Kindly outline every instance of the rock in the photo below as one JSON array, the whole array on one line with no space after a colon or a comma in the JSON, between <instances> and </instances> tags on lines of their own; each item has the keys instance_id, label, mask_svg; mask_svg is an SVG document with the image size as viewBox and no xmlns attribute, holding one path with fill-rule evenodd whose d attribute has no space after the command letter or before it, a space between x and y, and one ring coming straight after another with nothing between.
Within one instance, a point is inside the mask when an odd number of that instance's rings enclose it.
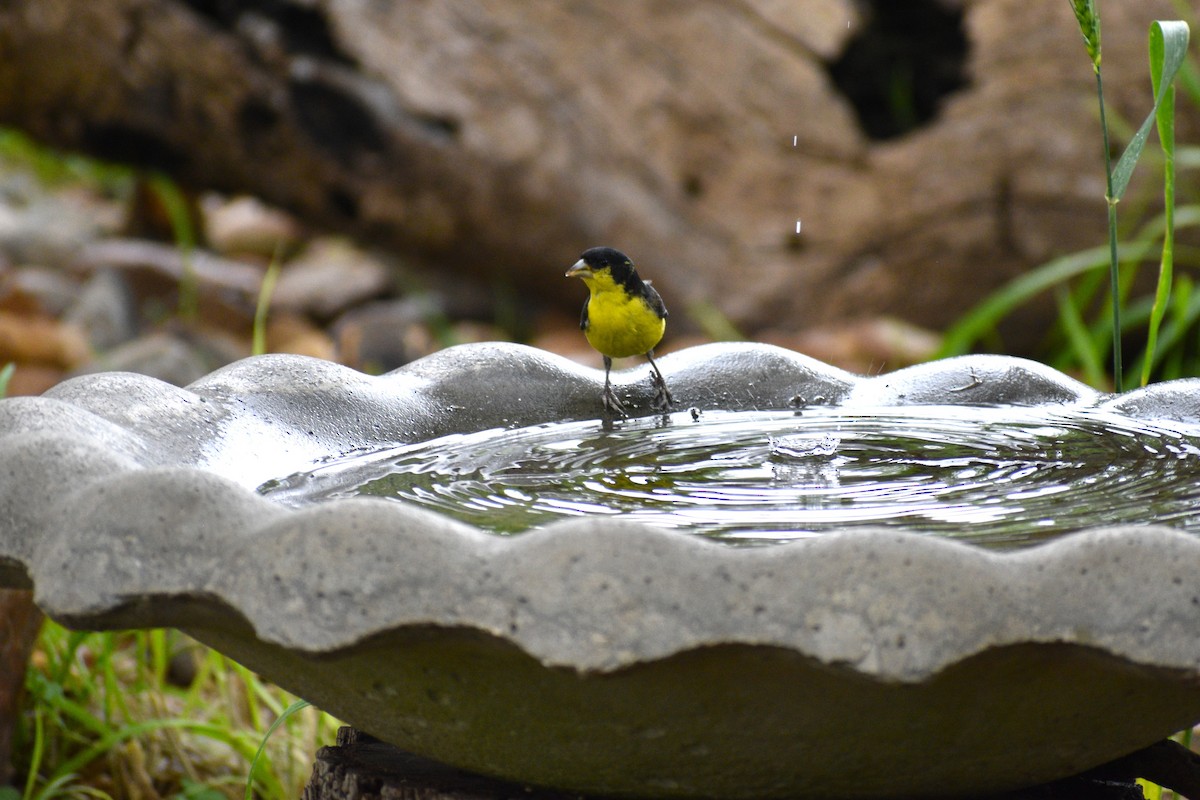
<instances>
[{"instance_id":1,"label":"rock","mask_svg":"<svg viewBox=\"0 0 1200 800\"><path fill-rule=\"evenodd\" d=\"M280 253L286 254L296 245L300 234L299 225L291 215L267 205L257 198L242 196L230 199L211 194L202 199L206 240L215 251L226 256L249 255L269 259Z\"/></svg>"},{"instance_id":2,"label":"rock","mask_svg":"<svg viewBox=\"0 0 1200 800\"><path fill-rule=\"evenodd\" d=\"M77 299L66 311L63 317L64 321L74 324L84 331L92 347L97 350L110 349L134 338L138 332L138 314L129 285L123 276L112 270L104 270L95 274L87 281Z\"/></svg>"},{"instance_id":3,"label":"rock","mask_svg":"<svg viewBox=\"0 0 1200 800\"><path fill-rule=\"evenodd\" d=\"M234 292L253 307L262 283L263 271L261 267L219 257L207 251L196 249L186 255L180 247L138 239L111 238L90 243L83 247L71 264L73 268L86 274L107 269L129 270L149 269L178 283L187 276L195 280L201 289Z\"/></svg>"},{"instance_id":4,"label":"rock","mask_svg":"<svg viewBox=\"0 0 1200 800\"><path fill-rule=\"evenodd\" d=\"M203 658L202 647L189 638L185 638L182 642L176 643L176 648L168 660L166 677L169 684L173 686L186 689L194 683L200 671Z\"/></svg>"},{"instance_id":5,"label":"rock","mask_svg":"<svg viewBox=\"0 0 1200 800\"><path fill-rule=\"evenodd\" d=\"M37 264L55 267L66 264L80 247L102 234L112 233L120 224L120 208L118 203L106 199L95 193L72 188L48 189L47 182L23 168L0 168L0 177L3 181L4 192L0 194L0 260L19 265Z\"/></svg>"},{"instance_id":6,"label":"rock","mask_svg":"<svg viewBox=\"0 0 1200 800\"><path fill-rule=\"evenodd\" d=\"M358 370L377 373L390 371L431 352L436 346L430 327L432 321L443 318L443 312L436 297L429 295L415 295L396 300L374 302L349 310L331 327L343 363Z\"/></svg>"},{"instance_id":7,"label":"rock","mask_svg":"<svg viewBox=\"0 0 1200 800\"><path fill-rule=\"evenodd\" d=\"M766 331L761 338L763 342L793 349L823 361L860 374L878 374L927 361L933 357L941 343L941 337L930 331L894 318L877 318L830 325L795 333L780 331Z\"/></svg>"},{"instance_id":8,"label":"rock","mask_svg":"<svg viewBox=\"0 0 1200 800\"><path fill-rule=\"evenodd\" d=\"M84 334L78 327L41 315L17 314L0 311L0 365L10 362L38 364L68 369L84 362L89 357L89 348Z\"/></svg>"},{"instance_id":9,"label":"rock","mask_svg":"<svg viewBox=\"0 0 1200 800\"><path fill-rule=\"evenodd\" d=\"M28 313L43 313L59 317L75 301L79 291L78 284L66 276L60 269L30 265L0 272L0 304L6 310ZM18 296L25 299L14 300Z\"/></svg>"},{"instance_id":10,"label":"rock","mask_svg":"<svg viewBox=\"0 0 1200 800\"><path fill-rule=\"evenodd\" d=\"M213 321L206 315L202 315L199 322L188 322L177 321L166 325L165 330L190 346L209 366L210 371L251 355L252 332Z\"/></svg>"},{"instance_id":11,"label":"rock","mask_svg":"<svg viewBox=\"0 0 1200 800\"><path fill-rule=\"evenodd\" d=\"M300 315L286 313L272 314L267 322L266 337L267 351L273 353L286 353L309 356L332 361L337 359L336 349L330 336Z\"/></svg>"},{"instance_id":12,"label":"rock","mask_svg":"<svg viewBox=\"0 0 1200 800\"><path fill-rule=\"evenodd\" d=\"M10 397L21 396L34 396L39 395L61 382L68 374L61 368L40 364L18 363L8 382L4 396Z\"/></svg>"},{"instance_id":13,"label":"rock","mask_svg":"<svg viewBox=\"0 0 1200 800\"><path fill-rule=\"evenodd\" d=\"M143 240L110 239L91 243L82 249L72 266L84 275L108 270L119 273L129 287L137 313L142 319L155 321L177 317L189 322L189 304L183 300L190 293L194 300L194 317L206 324L242 334L247 343L264 275L263 267L217 256L205 250L195 250L188 255L178 247Z\"/></svg>"},{"instance_id":14,"label":"rock","mask_svg":"<svg viewBox=\"0 0 1200 800\"><path fill-rule=\"evenodd\" d=\"M131 372L155 378L177 386L185 386L202 377L210 371L212 367L194 346L172 335L162 332L155 332L141 337L98 355L95 359L75 371L76 375L107 371L120 372Z\"/></svg>"},{"instance_id":15,"label":"rock","mask_svg":"<svg viewBox=\"0 0 1200 800\"><path fill-rule=\"evenodd\" d=\"M271 299L271 307L310 313L321 319L329 319L350 307L380 295L390 287L389 269L379 260L344 240L324 238L311 241L299 256L285 264Z\"/></svg>"}]
</instances>

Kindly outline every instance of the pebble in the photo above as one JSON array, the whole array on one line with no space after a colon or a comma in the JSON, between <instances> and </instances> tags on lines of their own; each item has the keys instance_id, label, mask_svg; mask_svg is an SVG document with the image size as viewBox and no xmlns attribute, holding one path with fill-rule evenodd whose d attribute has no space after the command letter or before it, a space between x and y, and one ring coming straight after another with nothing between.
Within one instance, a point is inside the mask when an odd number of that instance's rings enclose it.
<instances>
[{"instance_id":1,"label":"pebble","mask_svg":"<svg viewBox=\"0 0 1200 800\"><path fill-rule=\"evenodd\" d=\"M130 288L125 278L112 270L105 270L95 274L86 282L75 301L63 314L64 321L75 325L84 331L92 348L102 350L114 347L134 338L138 332L138 314Z\"/></svg>"},{"instance_id":2,"label":"pebble","mask_svg":"<svg viewBox=\"0 0 1200 800\"><path fill-rule=\"evenodd\" d=\"M85 335L78 327L44 315L24 314L0 311L0 366L10 362L21 364L36 364L64 369L70 369L89 359L90 351Z\"/></svg>"},{"instance_id":3,"label":"pebble","mask_svg":"<svg viewBox=\"0 0 1200 800\"><path fill-rule=\"evenodd\" d=\"M271 315L268 319L266 333L266 347L268 352L303 355L333 361L337 361L337 350L330 336L302 316L285 312Z\"/></svg>"},{"instance_id":4,"label":"pebble","mask_svg":"<svg viewBox=\"0 0 1200 800\"><path fill-rule=\"evenodd\" d=\"M186 255L178 246L145 240L114 238L92 242L83 247L72 261L73 268L86 274L107 269L133 270L139 268L152 270L176 282L183 280L186 275L202 289L236 292L252 303L257 300L263 277L263 267L220 257L210 252L197 249Z\"/></svg>"},{"instance_id":5,"label":"pebble","mask_svg":"<svg viewBox=\"0 0 1200 800\"><path fill-rule=\"evenodd\" d=\"M15 369L8 383L5 394L6 397L39 395L60 382L66 377L66 372L60 368L37 364L16 364Z\"/></svg>"},{"instance_id":6,"label":"pebble","mask_svg":"<svg viewBox=\"0 0 1200 800\"><path fill-rule=\"evenodd\" d=\"M230 199L214 194L207 194L201 200L206 240L216 252L229 256L255 256L269 260L279 252L288 253L297 245L301 232L300 224L293 217L279 209L267 205L257 198L243 196Z\"/></svg>"},{"instance_id":7,"label":"pebble","mask_svg":"<svg viewBox=\"0 0 1200 800\"><path fill-rule=\"evenodd\" d=\"M179 386L184 386L220 367L251 355L249 336L207 322L191 324L173 320L156 330L142 335L130 341L100 353L77 370L76 374L112 370L128 371L151 376Z\"/></svg>"},{"instance_id":8,"label":"pebble","mask_svg":"<svg viewBox=\"0 0 1200 800\"><path fill-rule=\"evenodd\" d=\"M192 344L165 332L160 331L145 335L104 352L82 367L74 371L75 375L106 371L125 371L150 376L177 386L184 386L208 374L211 366Z\"/></svg>"},{"instance_id":9,"label":"pebble","mask_svg":"<svg viewBox=\"0 0 1200 800\"><path fill-rule=\"evenodd\" d=\"M377 373L390 371L431 352L437 346L432 326L444 317L442 309L435 295L421 294L394 300L376 301L349 310L338 319L331 328L343 363L361 371Z\"/></svg>"},{"instance_id":10,"label":"pebble","mask_svg":"<svg viewBox=\"0 0 1200 800\"><path fill-rule=\"evenodd\" d=\"M31 188L15 197L8 192L0 193L0 260L15 265L37 264L56 268L67 264L78 250L88 242L115 229L120 222L113 203L83 193L66 190L55 192Z\"/></svg>"},{"instance_id":11,"label":"pebble","mask_svg":"<svg viewBox=\"0 0 1200 800\"><path fill-rule=\"evenodd\" d=\"M37 265L27 265L9 270L0 276L0 300L8 310L18 310L9 304L13 297L25 298L23 308L27 312L38 312L56 316L61 315L75 301L79 291L78 283L70 279L60 270Z\"/></svg>"},{"instance_id":12,"label":"pebble","mask_svg":"<svg viewBox=\"0 0 1200 800\"><path fill-rule=\"evenodd\" d=\"M271 299L271 307L309 313L318 319L329 320L349 308L384 294L391 286L390 272L383 262L362 250L341 239L328 237L313 240L297 257L284 265Z\"/></svg>"}]
</instances>

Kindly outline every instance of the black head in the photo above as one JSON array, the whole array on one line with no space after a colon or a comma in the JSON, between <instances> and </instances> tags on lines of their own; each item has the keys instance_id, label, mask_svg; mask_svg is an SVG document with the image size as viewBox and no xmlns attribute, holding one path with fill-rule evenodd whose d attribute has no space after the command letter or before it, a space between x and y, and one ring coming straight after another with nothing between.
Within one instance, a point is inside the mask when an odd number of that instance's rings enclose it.
<instances>
[{"instance_id":1,"label":"black head","mask_svg":"<svg viewBox=\"0 0 1200 800\"><path fill-rule=\"evenodd\" d=\"M581 256L581 260L594 270L609 268L615 282L622 285L639 284L641 281L630 258L622 252L612 248L604 247L596 247L586 250Z\"/></svg>"}]
</instances>

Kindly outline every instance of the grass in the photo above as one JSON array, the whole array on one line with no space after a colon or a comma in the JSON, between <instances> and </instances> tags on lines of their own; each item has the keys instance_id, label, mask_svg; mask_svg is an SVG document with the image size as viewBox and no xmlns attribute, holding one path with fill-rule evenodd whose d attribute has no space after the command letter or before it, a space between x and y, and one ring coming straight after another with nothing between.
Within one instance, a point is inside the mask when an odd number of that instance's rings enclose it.
<instances>
[{"instance_id":1,"label":"grass","mask_svg":"<svg viewBox=\"0 0 1200 800\"><path fill-rule=\"evenodd\" d=\"M299 797L310 772L317 748L333 741L339 722L258 678L245 668L169 629L110 633L71 632L49 621L40 636L26 679L27 703L15 735L14 764L24 774L22 790L10 790L9 796L35 800L69 798L176 797L197 799L255 797L270 800ZM175 664L191 660L195 673L190 681L177 680Z\"/></svg>"},{"instance_id":2,"label":"grass","mask_svg":"<svg viewBox=\"0 0 1200 800\"><path fill-rule=\"evenodd\" d=\"M270 263L264 274L257 300L252 330L252 347L251 351L253 355L264 355L267 351L267 323L271 301L282 266L282 260L281 256L282 246L282 241L276 247Z\"/></svg>"},{"instance_id":3,"label":"grass","mask_svg":"<svg viewBox=\"0 0 1200 800\"><path fill-rule=\"evenodd\" d=\"M48 186L58 186L84 184L107 196L128 197L132 193L137 174L135 170L127 166L100 161L85 156L57 151L38 142L24 133L11 128L0 127L0 163L23 165L31 170L39 183Z\"/></svg>"},{"instance_id":4,"label":"grass","mask_svg":"<svg viewBox=\"0 0 1200 800\"><path fill-rule=\"evenodd\" d=\"M1151 380L1200 374L1200 349L1193 344L1200 314L1200 297L1193 292L1195 281L1189 276L1176 277L1175 266L1200 267L1200 254L1175 248L1175 230L1200 224L1200 205L1193 203L1176 208L1176 163L1193 168L1200 159L1196 147L1181 150L1177 161L1174 134L1176 76L1192 101L1200 105L1200 89L1195 66L1186 60L1190 26L1184 21L1156 21L1150 25L1148 44L1153 104L1143 123L1132 133L1120 158L1113 162L1102 80L1100 18L1093 0L1070 0L1095 74L1106 183L1108 246L1062 256L1012 281L971 310L947 332L939 357L965 353L988 339L996 341L998 324L1009 314L1044 292L1053 291L1059 314L1057 328L1048 338L1042 360L1064 371L1075 372L1095 386L1122 391L1127 383L1145 385ZM1152 128L1158 132L1163 173L1163 215L1139 226L1132 242L1121 248L1116 208L1127 190ZM1148 297L1131 297L1137 274L1154 252L1158 254L1158 274L1154 292ZM1140 337L1142 349L1131 370L1126 369L1122 352L1125 340ZM1105 372L1104 361L1111 360L1111 371ZM1107 295L1102 277L1107 272Z\"/></svg>"},{"instance_id":5,"label":"grass","mask_svg":"<svg viewBox=\"0 0 1200 800\"><path fill-rule=\"evenodd\" d=\"M198 235L187 196L178 184L160 172L149 177L148 186L164 209L177 247L181 257L183 272L179 285L178 316L186 322L195 323L199 316L199 285L193 266L193 255L197 245Z\"/></svg>"}]
</instances>

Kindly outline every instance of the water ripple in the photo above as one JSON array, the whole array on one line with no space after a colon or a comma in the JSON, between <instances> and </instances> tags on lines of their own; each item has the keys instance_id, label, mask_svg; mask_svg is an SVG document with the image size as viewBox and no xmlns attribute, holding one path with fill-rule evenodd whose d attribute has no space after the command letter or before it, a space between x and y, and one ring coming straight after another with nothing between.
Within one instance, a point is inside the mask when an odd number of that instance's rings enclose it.
<instances>
[{"instance_id":1,"label":"water ripple","mask_svg":"<svg viewBox=\"0 0 1200 800\"><path fill-rule=\"evenodd\" d=\"M614 515L741 544L767 544L858 526L889 526L1003 547L1023 546L1081 528L1110 524L1157 522L1200 531L1200 427L1139 421L1096 410L1005 407L921 406L851 410L825 407L796 412L708 412L698 421L684 414L625 422L608 431L592 420L462 434L330 460L302 473L266 483L259 491L288 504L303 505L358 494L415 502L498 533L518 533L567 516Z\"/></svg>"}]
</instances>

